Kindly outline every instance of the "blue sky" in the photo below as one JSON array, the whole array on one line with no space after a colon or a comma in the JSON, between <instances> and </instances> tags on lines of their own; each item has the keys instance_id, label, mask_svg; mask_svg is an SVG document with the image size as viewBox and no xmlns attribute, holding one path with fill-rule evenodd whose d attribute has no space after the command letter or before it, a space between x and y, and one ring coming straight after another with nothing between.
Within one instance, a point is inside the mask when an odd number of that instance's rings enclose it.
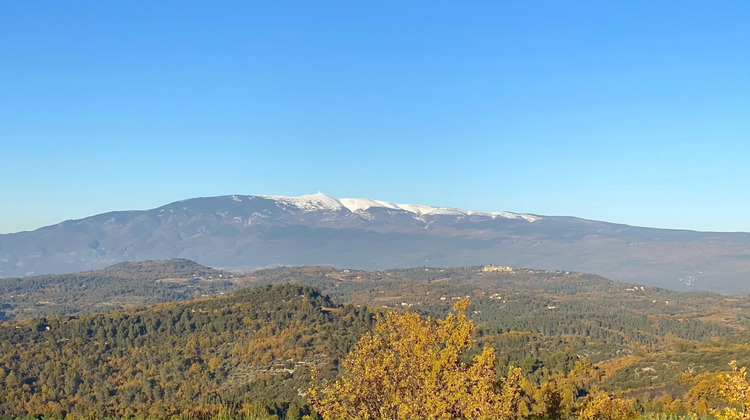
<instances>
[{"instance_id":1,"label":"blue sky","mask_svg":"<svg viewBox=\"0 0 750 420\"><path fill-rule=\"evenodd\" d=\"M302 195L320 191L335 197L365 198L471 209L573 216L645 226L724 231L750 231L750 3L745 1L543 1L405 2L93 1L0 1L0 233L15 232L114 210L153 208L183 198L232 194Z\"/></svg>"}]
</instances>

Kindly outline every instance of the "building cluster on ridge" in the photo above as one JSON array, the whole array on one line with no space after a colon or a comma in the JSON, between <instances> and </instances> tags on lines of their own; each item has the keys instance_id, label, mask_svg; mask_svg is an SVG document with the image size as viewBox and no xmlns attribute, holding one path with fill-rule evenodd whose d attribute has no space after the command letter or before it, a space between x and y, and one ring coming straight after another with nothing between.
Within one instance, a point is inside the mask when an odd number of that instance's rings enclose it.
<instances>
[{"instance_id":1,"label":"building cluster on ridge","mask_svg":"<svg viewBox=\"0 0 750 420\"><path fill-rule=\"evenodd\" d=\"M510 273L514 272L514 269L510 267L502 266L489 265L485 265L482 270L484 272L510 272Z\"/></svg>"}]
</instances>

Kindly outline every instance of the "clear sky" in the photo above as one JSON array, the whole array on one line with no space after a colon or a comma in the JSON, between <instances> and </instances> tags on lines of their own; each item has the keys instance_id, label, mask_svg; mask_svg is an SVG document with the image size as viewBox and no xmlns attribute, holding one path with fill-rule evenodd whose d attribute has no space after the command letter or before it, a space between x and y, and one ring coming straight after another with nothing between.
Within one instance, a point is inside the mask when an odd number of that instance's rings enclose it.
<instances>
[{"instance_id":1,"label":"clear sky","mask_svg":"<svg viewBox=\"0 0 750 420\"><path fill-rule=\"evenodd\" d=\"M147 209L185 198L231 194L303 195L320 191L335 197L363 198L469 209L572 216L645 226L723 231L750 231L750 3L746 1L275 1L44 1L0 1L0 233L21 231L113 210Z\"/></svg>"}]
</instances>

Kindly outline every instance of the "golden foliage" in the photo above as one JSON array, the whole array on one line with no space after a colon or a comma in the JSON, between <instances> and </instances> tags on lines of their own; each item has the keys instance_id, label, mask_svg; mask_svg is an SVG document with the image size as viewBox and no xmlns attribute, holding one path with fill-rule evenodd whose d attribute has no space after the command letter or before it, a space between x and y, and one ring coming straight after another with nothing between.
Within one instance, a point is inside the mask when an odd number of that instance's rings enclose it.
<instances>
[{"instance_id":1,"label":"golden foliage","mask_svg":"<svg viewBox=\"0 0 750 420\"><path fill-rule=\"evenodd\" d=\"M519 368L511 368L499 391L496 382L496 359L494 349L489 346L466 367L460 360L462 353L472 347L472 333L475 325L465 317L470 301L464 300L455 305L454 310L445 320L437 321L409 313L403 315L388 313L377 325L374 333L365 335L343 363L343 375L337 382L322 390L314 389L310 391L312 405L323 418L381 418L398 419L421 418L490 418L505 419L518 418L528 414L525 392L526 381Z\"/></svg>"},{"instance_id":2,"label":"golden foliage","mask_svg":"<svg viewBox=\"0 0 750 420\"><path fill-rule=\"evenodd\" d=\"M588 420L593 419L629 419L636 418L637 414L635 408L635 400L626 400L615 398L605 392L601 392L593 397L589 396L583 404L579 413L579 418Z\"/></svg>"},{"instance_id":3,"label":"golden foliage","mask_svg":"<svg viewBox=\"0 0 750 420\"><path fill-rule=\"evenodd\" d=\"M711 406L719 399L724 398L719 394L720 382L720 375L716 375L712 373L704 373L693 378L685 376L682 380L687 384L692 385L690 389L685 396L685 402L688 408L700 418L706 418L713 413Z\"/></svg>"},{"instance_id":4,"label":"golden foliage","mask_svg":"<svg viewBox=\"0 0 750 420\"><path fill-rule=\"evenodd\" d=\"M746 368L744 367L738 370L736 361L733 360L730 364L732 372L720 376L719 394L727 400L732 406L725 408L723 412L714 411L714 414L720 419L750 419L750 384L747 380Z\"/></svg>"}]
</instances>

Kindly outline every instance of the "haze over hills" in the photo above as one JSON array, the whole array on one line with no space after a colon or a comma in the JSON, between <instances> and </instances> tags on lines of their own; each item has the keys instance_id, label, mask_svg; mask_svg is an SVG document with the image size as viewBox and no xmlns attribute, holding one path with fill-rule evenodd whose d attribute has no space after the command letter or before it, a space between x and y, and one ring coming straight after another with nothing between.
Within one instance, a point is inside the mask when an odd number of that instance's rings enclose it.
<instances>
[{"instance_id":1,"label":"haze over hills","mask_svg":"<svg viewBox=\"0 0 750 420\"><path fill-rule=\"evenodd\" d=\"M67 221L33 231L0 235L0 276L7 277L99 269L119 262L176 258L187 258L208 266L245 269L281 265L330 265L348 268L374 269L425 266L462 266L488 264L594 273L619 281L677 289L696 289L730 293L750 293L750 233L718 233L646 228L568 217L473 211L417 205L404 205L368 199L337 199L320 193L301 197L255 196L238 195L188 199L150 210L110 212L78 220Z\"/></svg>"}]
</instances>

